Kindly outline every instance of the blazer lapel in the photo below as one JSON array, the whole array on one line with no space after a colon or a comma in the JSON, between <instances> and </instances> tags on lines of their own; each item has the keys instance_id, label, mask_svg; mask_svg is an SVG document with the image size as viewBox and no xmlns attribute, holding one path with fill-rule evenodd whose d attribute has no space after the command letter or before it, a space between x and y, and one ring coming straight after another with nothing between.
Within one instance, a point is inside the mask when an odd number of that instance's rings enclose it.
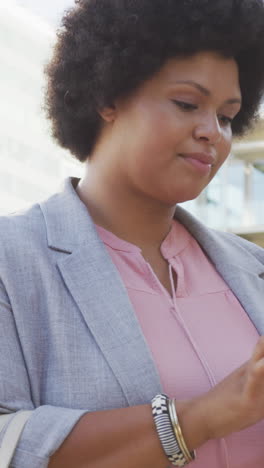
<instances>
[{"instance_id":1,"label":"blazer lapel","mask_svg":"<svg viewBox=\"0 0 264 468\"><path fill-rule=\"evenodd\" d=\"M120 384L129 405L149 402L153 396L161 391L161 386L158 374L148 347L119 274L104 245L99 238L85 207L75 192L69 180L64 192L53 201L44 203L41 207L46 221L49 243L50 248L69 253L64 254L58 262L58 266L66 285L80 310L100 349Z\"/></svg>"},{"instance_id":2,"label":"blazer lapel","mask_svg":"<svg viewBox=\"0 0 264 468\"><path fill-rule=\"evenodd\" d=\"M159 378L150 353L136 318L124 286L116 269L105 250L104 245L91 249L90 245L86 245L58 263L59 267L66 284L81 312L97 343L104 355L121 386L129 404L131 405L150 401L153 396L161 390Z\"/></svg>"},{"instance_id":3,"label":"blazer lapel","mask_svg":"<svg viewBox=\"0 0 264 468\"><path fill-rule=\"evenodd\" d=\"M217 270L229 286L243 307L261 335L264 333L264 254L262 264L248 249L245 242L245 248L241 240L235 236L225 233L221 233L212 229L208 229L195 218L180 207L177 207L175 216L190 232L198 242L212 262ZM258 250L258 247L253 246Z\"/></svg>"}]
</instances>

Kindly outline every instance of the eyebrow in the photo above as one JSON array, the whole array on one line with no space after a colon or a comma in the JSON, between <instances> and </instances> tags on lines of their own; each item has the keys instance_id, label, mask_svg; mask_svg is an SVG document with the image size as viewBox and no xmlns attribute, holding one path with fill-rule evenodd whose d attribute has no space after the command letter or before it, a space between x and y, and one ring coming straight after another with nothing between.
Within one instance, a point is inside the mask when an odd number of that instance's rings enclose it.
<instances>
[{"instance_id":1,"label":"eyebrow","mask_svg":"<svg viewBox=\"0 0 264 468\"><path fill-rule=\"evenodd\" d=\"M211 95L211 92L206 88L199 84L194 81L190 80L179 80L174 83L181 84L187 84L192 86L199 90L203 95L207 96L207 97ZM225 103L230 104L235 104L237 103L241 105L242 104L242 100L238 98L233 98L226 100Z\"/></svg>"}]
</instances>

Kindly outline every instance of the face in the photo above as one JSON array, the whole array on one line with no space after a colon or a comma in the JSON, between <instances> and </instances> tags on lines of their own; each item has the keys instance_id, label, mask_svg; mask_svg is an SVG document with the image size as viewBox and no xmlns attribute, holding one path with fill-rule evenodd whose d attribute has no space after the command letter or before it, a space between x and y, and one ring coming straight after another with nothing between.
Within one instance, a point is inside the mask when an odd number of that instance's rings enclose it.
<instances>
[{"instance_id":1,"label":"face","mask_svg":"<svg viewBox=\"0 0 264 468\"><path fill-rule=\"evenodd\" d=\"M196 198L214 176L230 153L232 137L231 123L241 108L241 96L237 63L232 59L227 59L210 52L203 52L189 58L177 58L169 60L162 69L130 96L116 103L114 113L108 123L108 136L114 148L118 148L109 159L118 180L135 193L170 205Z\"/></svg>"}]
</instances>

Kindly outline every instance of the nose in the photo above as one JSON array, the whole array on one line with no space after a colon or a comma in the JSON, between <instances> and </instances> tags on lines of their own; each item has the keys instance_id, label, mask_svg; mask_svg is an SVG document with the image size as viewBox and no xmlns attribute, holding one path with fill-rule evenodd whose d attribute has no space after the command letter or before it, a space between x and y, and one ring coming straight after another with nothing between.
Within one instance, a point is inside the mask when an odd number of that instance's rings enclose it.
<instances>
[{"instance_id":1,"label":"nose","mask_svg":"<svg viewBox=\"0 0 264 468\"><path fill-rule=\"evenodd\" d=\"M194 135L195 139L202 140L204 140L213 145L217 144L221 140L222 134L222 129L219 123L219 121L217 115L207 114L202 118L200 118L200 120L196 126L194 130Z\"/></svg>"}]
</instances>

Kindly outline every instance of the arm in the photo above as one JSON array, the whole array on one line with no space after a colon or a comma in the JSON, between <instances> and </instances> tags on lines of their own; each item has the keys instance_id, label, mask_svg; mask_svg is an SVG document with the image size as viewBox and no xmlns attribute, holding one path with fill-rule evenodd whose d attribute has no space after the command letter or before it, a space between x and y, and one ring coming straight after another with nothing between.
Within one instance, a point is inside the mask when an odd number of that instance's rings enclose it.
<instances>
[{"instance_id":1,"label":"arm","mask_svg":"<svg viewBox=\"0 0 264 468\"><path fill-rule=\"evenodd\" d=\"M150 405L143 405L128 408L92 413L84 415L61 447L51 458L49 468L119 468L166 468L169 464L168 460L163 451L154 424ZM193 437L195 447L204 443L207 438L206 432L203 428L201 407L197 404L196 413L192 412L190 420L187 424L187 432Z\"/></svg>"},{"instance_id":2,"label":"arm","mask_svg":"<svg viewBox=\"0 0 264 468\"><path fill-rule=\"evenodd\" d=\"M142 405L133 407L92 413L84 415L61 447L50 460L49 468L99 468L103 467L112 468L166 468L169 464L159 441L154 424L150 405Z\"/></svg>"}]
</instances>

